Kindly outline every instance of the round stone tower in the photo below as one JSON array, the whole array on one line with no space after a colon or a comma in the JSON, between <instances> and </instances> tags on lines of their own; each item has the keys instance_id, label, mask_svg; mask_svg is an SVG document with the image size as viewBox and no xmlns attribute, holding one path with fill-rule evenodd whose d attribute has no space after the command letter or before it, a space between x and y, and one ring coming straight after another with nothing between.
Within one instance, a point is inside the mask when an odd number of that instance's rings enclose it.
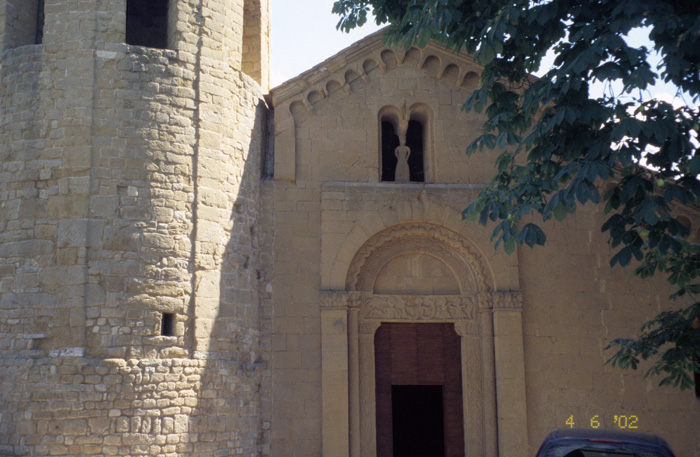
<instances>
[{"instance_id":1,"label":"round stone tower","mask_svg":"<svg viewBox=\"0 0 700 457\"><path fill-rule=\"evenodd\" d=\"M267 353L261 330L260 290L266 290L260 249L261 183L267 109L263 97L269 88L269 0L0 0L0 455L257 455L266 453L264 376Z\"/></svg>"}]
</instances>

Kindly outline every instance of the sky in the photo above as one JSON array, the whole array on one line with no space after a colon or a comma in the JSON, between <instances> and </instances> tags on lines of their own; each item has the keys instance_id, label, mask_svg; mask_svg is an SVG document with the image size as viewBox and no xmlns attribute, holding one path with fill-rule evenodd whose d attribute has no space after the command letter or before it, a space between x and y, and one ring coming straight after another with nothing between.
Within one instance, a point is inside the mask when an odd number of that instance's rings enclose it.
<instances>
[{"instance_id":1,"label":"sky","mask_svg":"<svg viewBox=\"0 0 700 457\"><path fill-rule=\"evenodd\" d=\"M370 22L348 34L335 29L339 16L331 13L334 0L272 0L271 9L272 71L272 87L275 87L320 63L369 34L380 28Z\"/></svg>"}]
</instances>

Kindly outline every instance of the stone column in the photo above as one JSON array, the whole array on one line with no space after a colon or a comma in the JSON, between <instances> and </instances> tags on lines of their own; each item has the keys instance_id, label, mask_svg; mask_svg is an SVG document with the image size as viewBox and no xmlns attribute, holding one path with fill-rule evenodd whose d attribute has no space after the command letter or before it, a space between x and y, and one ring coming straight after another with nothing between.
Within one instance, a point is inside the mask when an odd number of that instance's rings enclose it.
<instances>
[{"instance_id":1,"label":"stone column","mask_svg":"<svg viewBox=\"0 0 700 457\"><path fill-rule=\"evenodd\" d=\"M349 392L350 396L349 400L350 406L349 410L350 418L350 457L360 457L361 453L360 428L360 373L359 350L359 297L350 298L348 315L349 357Z\"/></svg>"},{"instance_id":2,"label":"stone column","mask_svg":"<svg viewBox=\"0 0 700 457\"><path fill-rule=\"evenodd\" d=\"M515 457L521 455L528 445L525 378L522 323L522 295L518 292L494 293L493 320L496 388L497 392L498 442L498 456L503 457Z\"/></svg>"},{"instance_id":3,"label":"stone column","mask_svg":"<svg viewBox=\"0 0 700 457\"><path fill-rule=\"evenodd\" d=\"M462 380L465 457L486 456L496 456L487 452L488 445L484 442L485 436L491 434L490 428L495 429L495 420L489 420L493 415L486 412L493 403L493 392L489 398L489 390L483 386L486 376L484 368L485 363L481 354L483 345L478 331L471 331L472 324L463 320L454 323L454 327L461 340L461 358Z\"/></svg>"},{"instance_id":4,"label":"stone column","mask_svg":"<svg viewBox=\"0 0 700 457\"><path fill-rule=\"evenodd\" d=\"M322 299L321 312L321 347L322 351L321 368L322 392L322 456L327 457L349 457L349 410L348 399L349 395L348 380L348 323L347 296L343 293L331 293L325 293Z\"/></svg>"},{"instance_id":5,"label":"stone column","mask_svg":"<svg viewBox=\"0 0 700 457\"><path fill-rule=\"evenodd\" d=\"M361 393L360 404L360 408L361 422L360 426L361 446L361 455L364 457L376 457L377 452L376 443L376 394L375 351L374 340L375 334L381 323L379 320L370 321L364 320L360 325L359 339L360 373L360 389Z\"/></svg>"},{"instance_id":6,"label":"stone column","mask_svg":"<svg viewBox=\"0 0 700 457\"><path fill-rule=\"evenodd\" d=\"M493 319L492 307L493 301L490 293L485 299L480 299L480 326L482 367L483 367L482 384L484 400L483 420L484 422L484 446L483 455L489 457L495 457L499 456L498 441L496 389L495 381L494 342Z\"/></svg>"}]
</instances>

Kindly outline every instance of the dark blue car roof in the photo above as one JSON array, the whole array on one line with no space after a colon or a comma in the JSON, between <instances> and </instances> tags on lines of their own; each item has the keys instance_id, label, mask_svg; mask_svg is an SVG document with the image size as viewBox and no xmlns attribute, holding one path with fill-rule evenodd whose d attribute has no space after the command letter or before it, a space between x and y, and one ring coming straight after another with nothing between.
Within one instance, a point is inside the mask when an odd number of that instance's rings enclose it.
<instances>
[{"instance_id":1,"label":"dark blue car roof","mask_svg":"<svg viewBox=\"0 0 700 457\"><path fill-rule=\"evenodd\" d=\"M541 450L548 444L554 442L579 441L584 441L593 439L598 440L611 440L620 441L626 443L634 443L649 446L663 448L669 455L673 457L673 453L670 448L669 444L662 438L656 435L638 432L633 432L618 430L588 429L557 429L549 433L544 440L540 449Z\"/></svg>"}]
</instances>

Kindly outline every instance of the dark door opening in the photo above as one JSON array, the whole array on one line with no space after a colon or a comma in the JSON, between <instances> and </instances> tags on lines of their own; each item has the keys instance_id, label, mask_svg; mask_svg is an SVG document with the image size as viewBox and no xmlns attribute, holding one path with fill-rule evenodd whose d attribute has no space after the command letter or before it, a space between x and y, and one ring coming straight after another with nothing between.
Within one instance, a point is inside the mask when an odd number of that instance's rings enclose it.
<instances>
[{"instance_id":1,"label":"dark door opening","mask_svg":"<svg viewBox=\"0 0 700 457\"><path fill-rule=\"evenodd\" d=\"M375 335L376 415L376 435L377 457L465 457L462 385L461 340L450 323L382 323Z\"/></svg>"},{"instance_id":2,"label":"dark door opening","mask_svg":"<svg viewBox=\"0 0 700 457\"><path fill-rule=\"evenodd\" d=\"M424 385L392 385L392 405L393 457L441 457L445 456L444 441L443 410L443 401L442 386Z\"/></svg>"}]
</instances>

